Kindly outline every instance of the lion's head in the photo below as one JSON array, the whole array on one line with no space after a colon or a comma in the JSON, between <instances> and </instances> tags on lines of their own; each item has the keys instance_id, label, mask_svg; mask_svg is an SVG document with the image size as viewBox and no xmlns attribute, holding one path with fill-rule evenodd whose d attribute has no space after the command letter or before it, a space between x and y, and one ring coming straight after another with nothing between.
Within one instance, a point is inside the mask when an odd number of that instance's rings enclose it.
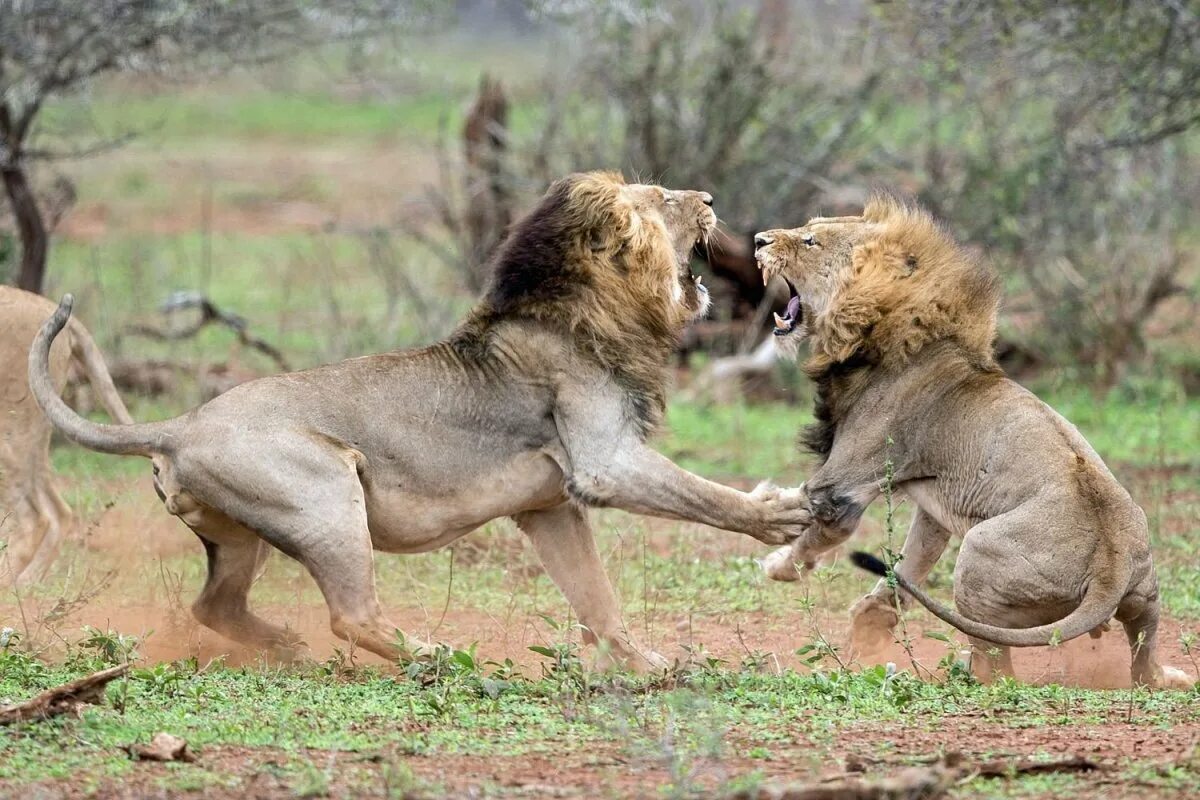
<instances>
[{"instance_id":1,"label":"lion's head","mask_svg":"<svg viewBox=\"0 0 1200 800\"><path fill-rule=\"evenodd\" d=\"M708 307L707 291L690 270L691 249L711 231L715 223L711 195L702 192L669 190L654 185L626 184L618 173L596 172L570 175L553 183L536 208L517 223L491 263L491 282L485 298L492 311L501 315L541 316L559 320L579 314L587 324L625 324L639 316L648 327L674 334Z\"/></svg>"},{"instance_id":2,"label":"lion's head","mask_svg":"<svg viewBox=\"0 0 1200 800\"><path fill-rule=\"evenodd\" d=\"M777 317L776 335L786 342L809 336L812 354L809 370L819 372L831 365L854 360L877 365L903 364L928 343L952 339L978 363L991 364L1000 286L993 272L957 245L925 210L883 194L870 199L861 217L814 218L801 228L769 230L755 235L756 257L766 279L778 274L787 282L791 296L786 312Z\"/></svg>"},{"instance_id":3,"label":"lion's head","mask_svg":"<svg viewBox=\"0 0 1200 800\"><path fill-rule=\"evenodd\" d=\"M709 309L708 291L690 269L692 249L709 235L716 222L710 194L697 191L670 190L655 185L627 184L618 173L593 172L570 175L553 183L535 209L517 223L491 260L491 283L472 320L487 327L504 320L533 320L565 331L583 354L593 357L625 385L647 428L659 417L664 403L665 369L684 327Z\"/></svg>"}]
</instances>

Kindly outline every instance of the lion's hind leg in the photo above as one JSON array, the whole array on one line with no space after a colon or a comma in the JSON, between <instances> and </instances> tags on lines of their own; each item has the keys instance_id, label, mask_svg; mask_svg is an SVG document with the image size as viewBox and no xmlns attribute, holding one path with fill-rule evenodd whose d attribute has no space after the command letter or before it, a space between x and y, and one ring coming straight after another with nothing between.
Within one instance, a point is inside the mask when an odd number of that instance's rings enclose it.
<instances>
[{"instance_id":1,"label":"lion's hind leg","mask_svg":"<svg viewBox=\"0 0 1200 800\"><path fill-rule=\"evenodd\" d=\"M70 509L54 487L48 465L36 482L33 500L40 518L39 526L44 531L31 558L23 569L16 577L15 584L26 584L37 580L46 575L59 553L65 533L72 528L74 518Z\"/></svg>"},{"instance_id":2,"label":"lion's hind leg","mask_svg":"<svg viewBox=\"0 0 1200 800\"><path fill-rule=\"evenodd\" d=\"M218 530L212 523L213 512L208 512L207 526L191 526L204 543L208 560L208 576L201 593L192 605L193 616L203 625L240 644L259 649L267 649L281 656L291 657L299 640L287 629L263 620L250 610L248 602L249 591L269 553L269 546L255 535L230 520Z\"/></svg>"},{"instance_id":3,"label":"lion's hind leg","mask_svg":"<svg viewBox=\"0 0 1200 800\"><path fill-rule=\"evenodd\" d=\"M990 683L998 677L1015 677L1010 648L973 637L969 637L972 648L970 664L971 674L982 683Z\"/></svg>"},{"instance_id":4,"label":"lion's hind leg","mask_svg":"<svg viewBox=\"0 0 1200 800\"><path fill-rule=\"evenodd\" d=\"M329 609L331 630L337 637L392 661L430 649L431 645L419 639L403 636L399 628L386 617L377 598L373 561L373 548L361 501L357 505L357 520L352 514L354 508L346 509L348 519L339 530L332 530L311 550L302 554L301 559L320 587Z\"/></svg>"},{"instance_id":5,"label":"lion's hind leg","mask_svg":"<svg viewBox=\"0 0 1200 800\"><path fill-rule=\"evenodd\" d=\"M365 492L358 472L363 455L320 436L299 431L273 430L264 435L219 440L221 445L198 447L178 458L186 466L185 475L161 474L169 506L172 501L171 487L176 479L197 500L238 521L275 548L300 562L314 578L329 607L331 631L338 637L393 662L405 652L428 648L424 642L400 636L397 627L386 618L377 599L373 566L373 544L368 526Z\"/></svg>"},{"instance_id":6,"label":"lion's hind leg","mask_svg":"<svg viewBox=\"0 0 1200 800\"><path fill-rule=\"evenodd\" d=\"M1159 688L1190 689L1194 682L1186 673L1173 667L1159 665L1157 658L1157 630L1160 613L1158 599L1148 599L1156 595L1152 585L1147 593L1134 592L1126 596L1118 608L1116 616L1125 629L1132 655L1131 676L1134 685Z\"/></svg>"},{"instance_id":7,"label":"lion's hind leg","mask_svg":"<svg viewBox=\"0 0 1200 800\"><path fill-rule=\"evenodd\" d=\"M896 593L885 579L880 579L872 591L858 600L850 609L852 623L849 651L851 658L868 658L883 650L894 641L893 631L899 621L899 613L911 601L902 591L899 595L900 608L898 610ZM902 547L901 558L895 570L916 585L925 580L944 551L951 534L924 510L918 509Z\"/></svg>"}]
</instances>

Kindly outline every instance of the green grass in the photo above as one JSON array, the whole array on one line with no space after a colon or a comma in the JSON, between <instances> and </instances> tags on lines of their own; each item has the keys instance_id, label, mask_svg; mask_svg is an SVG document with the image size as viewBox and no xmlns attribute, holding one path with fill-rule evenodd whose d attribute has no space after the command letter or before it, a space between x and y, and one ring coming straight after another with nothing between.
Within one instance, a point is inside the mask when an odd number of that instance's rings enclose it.
<instances>
[{"instance_id":1,"label":"green grass","mask_svg":"<svg viewBox=\"0 0 1200 800\"><path fill-rule=\"evenodd\" d=\"M166 322L157 310L173 290L201 291L222 309L249 319L251 332L281 349L295 369L359 354L421 344L434 337L427 326L444 335L470 304L430 255L402 236L396 246L405 253L405 262L399 266L422 288L425 304L447 311L428 320L422 318L412 297L403 293L396 298L397 312L390 324L385 310L385 282L381 274L364 267L366 244L362 238L347 233L296 233L259 236L244 234L215 234L206 239L199 233L159 236L115 236L97 244L62 241L52 251L48 296L55 297L68 290L76 295L76 310L110 357L136 352L138 358L157 358L186 363L223 362L235 351L253 370L274 371L273 363L254 351L238 347L233 332L214 324L193 338L165 344L130 335L125 328L134 323L162 328Z\"/></svg>"},{"instance_id":2,"label":"green grass","mask_svg":"<svg viewBox=\"0 0 1200 800\"><path fill-rule=\"evenodd\" d=\"M513 130L528 128L531 104L537 105L539 95L531 86L545 55L539 42L499 37L485 42L435 36L410 38L391 52L378 51L360 63L347 46L335 45L254 69L234 69L230 74L202 83L155 82L146 79L122 77L102 81L85 95L55 99L43 112L40 125L50 140L104 138L135 132L141 140L185 150L208 141L351 142L433 141L442 128L456 133L483 71L503 80L514 102Z\"/></svg>"},{"instance_id":3,"label":"green grass","mask_svg":"<svg viewBox=\"0 0 1200 800\"><path fill-rule=\"evenodd\" d=\"M1138 692L1121 694L1025 685L1006 680L986 687L954 677L942 686L876 668L857 674L834 672L768 674L742 665L701 664L677 670L669 680L595 676L581 671L568 648L565 661L538 680L516 677L503 665L481 663L468 651L447 652L410 666L405 677L364 669L348 672L336 661L284 669L236 669L185 662L139 670L109 686L107 704L86 709L81 716L18 726L0 741L0 786L15 787L55 780L79 781L86 792L147 772L122 751L165 730L186 739L200 757L198 763L161 771L164 787L176 789L221 785L236 787L248 774L231 774L211 756L221 748L253 748L295 791L324 777L346 791L375 791L382 767L406 764L419 771L430 759L467 756L505 758L571 751L610 752L626 760L666 766L660 791L690 797L701 787L691 779L691 766L702 761L728 761L737 767L724 785L753 773L741 759L770 760L814 752L833 759L858 749L839 746L838 732L864 724L894 724L915 729L945 717L986 719L998 727L1063 727L1112 724L1132 714L1134 725L1145 728L1200 721L1195 695ZM47 667L9 648L0 655L0 697L21 698L102 665L95 648L78 647L70 666ZM1183 765L1159 783L1181 785L1200 778L1196 765ZM1033 779L1027 788L1046 791L1071 785L1069 781ZM998 781L971 784L976 796L990 796ZM360 765L377 765L360 775Z\"/></svg>"}]
</instances>

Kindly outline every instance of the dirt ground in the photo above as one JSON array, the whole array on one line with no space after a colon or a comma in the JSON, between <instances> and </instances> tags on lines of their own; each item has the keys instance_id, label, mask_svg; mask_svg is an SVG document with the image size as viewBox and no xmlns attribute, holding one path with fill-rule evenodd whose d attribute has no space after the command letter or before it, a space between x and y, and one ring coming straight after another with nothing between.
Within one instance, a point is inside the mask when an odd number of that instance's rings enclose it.
<instances>
[{"instance_id":1,"label":"dirt ground","mask_svg":"<svg viewBox=\"0 0 1200 800\"><path fill-rule=\"evenodd\" d=\"M51 611L54 630L68 637L84 625L140 636L139 653L150 662L196 657L201 663L223 656L233 666L262 663L263 654L245 648L194 622L188 608L202 581L203 550L193 534L163 510L143 476L106 481L96 490L111 503L77 529L75 550L67 553L75 590L86 598L64 615L34 601L17 602L13 595L0 596L0 618L30 622ZM723 613L719 610L689 616L660 613L648 619L628 610L627 622L642 642L670 658L682 658L697 647L732 664L751 654L765 654L777 668L804 669L796 650L810 641L814 624L831 643L840 644L848 637L846 608L820 608L815 619L754 612ZM530 645L547 644L558 635L548 629L542 608L463 608L463 589L447 602L438 597L435 607L388 607L389 616L407 633L461 647L476 642L481 657L498 661L505 659L535 671L543 658L529 651ZM1128 687L1130 651L1124 632L1116 622L1100 639L1081 637L1054 648L1014 648L1014 667L1025 682L1108 689ZM323 660L347 645L329 631L327 610L307 575L292 579L294 601L251 602L259 616L290 626L309 647L312 659ZM932 630L946 630L931 617L919 613L907 623L909 652L898 642L863 662L867 664L893 662L902 668L933 670L947 652L947 643L926 637L922 616ZM1181 622L1164 617L1159 628L1160 660L1195 675L1196 667L1180 648ZM697 552L710 559L758 552L741 537L703 529ZM351 650L356 663L384 665L384 660L370 653ZM188 581L172 571L182 560L199 572ZM275 553L266 565L265 575L280 571L284 557ZM458 586L470 588L470 564L459 568ZM797 585L766 584L771 591L789 592ZM467 538L473 546L487 548L496 542ZM380 594L387 606L388 587L380 585ZM381 554L380 559L403 558Z\"/></svg>"},{"instance_id":2,"label":"dirt ground","mask_svg":"<svg viewBox=\"0 0 1200 800\"><path fill-rule=\"evenodd\" d=\"M190 532L162 511L143 477L112 480L95 491L113 503L93 515L67 553L73 584L83 601L56 611L49 598L0 601L0 620L24 620L51 649L77 638L84 624L144 637L137 649L149 663L195 657L202 664L223 656L230 665L258 665L264 657L195 624L187 610L202 575L203 551ZM822 742L821 752L837 754L834 762L813 763L814 744L785 718L780 720L781 739L771 742L769 760L751 757L758 744L734 729L725 737L726 752L719 758L691 764L693 784L717 786L733 776L759 771L766 779L793 780L796 775L829 776L843 773L846 761L867 765L873 775L900 768L908 757L953 750L975 759L1041 754L1082 755L1111 765L1130 759L1166 767L1200 747L1200 725L1184 723L1167 730L1118 724L1015 727L1001 719L950 714L940 718L936 726L899 722L856 724L840 730L833 748ZM483 785L536 797L642 796L644 789L671 781L671 766L650 755L640 760L615 747L564 748L562 752L506 757L398 754L417 779L469 798ZM697 647L734 665L750 654L766 654L766 669L805 668L796 652L818 628L834 644L846 640L846 615L844 607L821 609L815 618L761 612L629 615L629 622L644 641L671 658ZM534 674L544 659L527 648L556 639L543 617L525 605L518 610L463 607L464 588L443 609L440 601L423 608L390 606L391 617L405 630L459 646L475 642L481 659L511 660ZM1128 688L1130 655L1123 631L1117 625L1098 640L1082 637L1058 647L1014 650L1016 672L1023 681L1095 688ZM204 752L205 764L243 779L237 790L208 787L205 797L294 797L294 789L272 769L273 760L285 756L268 748L209 747ZM289 624L309 646L313 659L323 660L345 645L330 634L326 609L309 585L297 587L294 602L282 602L276 585L272 601L254 606L263 617ZM895 662L900 668L936 670L948 644L924 636L920 613L909 620L910 653L897 643L870 662ZM1080 797L1169 797L1153 785L1113 784L1103 771L1079 777ZM156 782L165 766L140 765L131 780L104 789L103 797L160 797ZM311 752L306 755L336 775L343 770L378 772L384 781L386 757L368 760L354 754ZM1180 649L1181 622L1167 618L1160 629L1161 660L1195 674L1195 667ZM747 553L747 545L739 538L700 530L704 556ZM77 790L67 784L36 787L47 797L74 797ZM356 664L383 664L370 653L351 652ZM466 563L456 575L460 586L469 586L471 566ZM186 579L175 574L182 563L195 567ZM278 555L268 562L268 574L281 569ZM792 586L770 586L772 591L798 591Z\"/></svg>"}]
</instances>

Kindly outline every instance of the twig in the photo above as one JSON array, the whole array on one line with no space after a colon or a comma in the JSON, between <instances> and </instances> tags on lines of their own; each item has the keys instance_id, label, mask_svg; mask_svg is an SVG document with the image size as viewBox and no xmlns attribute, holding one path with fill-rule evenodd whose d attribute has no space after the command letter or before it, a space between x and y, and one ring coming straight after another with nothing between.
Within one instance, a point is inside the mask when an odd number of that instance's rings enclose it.
<instances>
[{"instance_id":1,"label":"twig","mask_svg":"<svg viewBox=\"0 0 1200 800\"><path fill-rule=\"evenodd\" d=\"M105 686L113 680L125 674L130 666L126 663L97 672L51 689L27 701L0 708L0 725L43 719L67 713L76 713L81 704L97 704L103 701Z\"/></svg>"},{"instance_id":2,"label":"twig","mask_svg":"<svg viewBox=\"0 0 1200 800\"><path fill-rule=\"evenodd\" d=\"M125 327L127 333L163 341L172 341L191 338L207 325L214 323L223 325L234 331L239 341L244 345L259 351L271 359L282 372L287 372L291 369L287 360L280 350L260 338L249 334L246 319L234 313L220 310L207 296L193 292L176 292L171 295L161 309L166 315L180 310L198 308L201 313L200 319L192 325L176 330L165 330L146 325L136 324Z\"/></svg>"}]
</instances>

